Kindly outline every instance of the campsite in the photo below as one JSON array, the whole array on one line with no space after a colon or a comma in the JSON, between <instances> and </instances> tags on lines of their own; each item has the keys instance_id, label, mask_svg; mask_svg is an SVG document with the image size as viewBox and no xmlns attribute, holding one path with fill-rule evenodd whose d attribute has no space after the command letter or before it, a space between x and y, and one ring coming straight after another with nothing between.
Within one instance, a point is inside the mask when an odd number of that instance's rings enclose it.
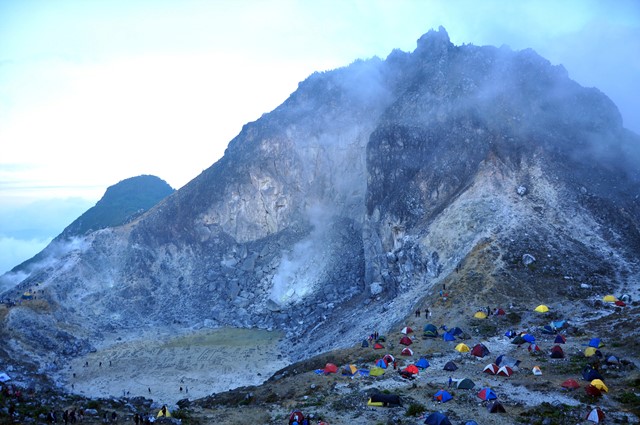
<instances>
[{"instance_id":1,"label":"campsite","mask_svg":"<svg viewBox=\"0 0 640 425\"><path fill-rule=\"evenodd\" d=\"M156 422L201 424L218 423L249 423L284 424L294 409L333 424L393 423L398 424L445 423L512 424L516 423L587 424L604 415L606 423L638 423L640 379L637 367L637 327L633 319L638 313L638 304L616 305L595 294L590 300L560 303L545 301L548 311L538 312L538 304L504 306L501 313L479 318L468 293L457 293L431 304L432 316L418 317L408 313L404 322L380 334L376 342L365 334L349 348L320 354L306 361L288 364L277 348L283 337L276 332L229 329L196 331L190 338L148 334L145 344L121 341L77 359L58 380L73 396L32 395L45 405L57 404L58 409L92 406L95 416L85 416L84 423L100 423L102 412L117 411L118 417L131 421L137 412L157 413L165 404L171 416ZM3 389L12 385L10 373L3 375ZM135 375L128 388L121 388L124 377ZM222 392L223 386L235 388Z\"/></svg>"}]
</instances>

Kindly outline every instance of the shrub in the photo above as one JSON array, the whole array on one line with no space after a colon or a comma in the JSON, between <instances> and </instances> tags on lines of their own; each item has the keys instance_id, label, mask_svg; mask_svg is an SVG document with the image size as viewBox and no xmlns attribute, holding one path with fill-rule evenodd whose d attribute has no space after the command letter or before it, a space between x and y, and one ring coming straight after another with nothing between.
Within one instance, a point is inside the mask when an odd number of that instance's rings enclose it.
<instances>
[{"instance_id":1,"label":"shrub","mask_svg":"<svg viewBox=\"0 0 640 425\"><path fill-rule=\"evenodd\" d=\"M407 416L417 416L421 414L426 411L426 407L423 405L419 403L411 403L408 408L405 414Z\"/></svg>"}]
</instances>

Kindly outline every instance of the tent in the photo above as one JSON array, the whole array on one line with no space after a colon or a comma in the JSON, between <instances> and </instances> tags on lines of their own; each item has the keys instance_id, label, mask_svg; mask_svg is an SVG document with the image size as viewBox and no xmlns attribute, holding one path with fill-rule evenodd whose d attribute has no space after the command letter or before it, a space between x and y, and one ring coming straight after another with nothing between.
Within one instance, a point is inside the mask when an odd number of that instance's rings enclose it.
<instances>
[{"instance_id":1,"label":"tent","mask_svg":"<svg viewBox=\"0 0 640 425\"><path fill-rule=\"evenodd\" d=\"M559 321L554 321L550 322L550 326L554 329L557 330L563 328L566 322L567 321L561 320Z\"/></svg>"},{"instance_id":2,"label":"tent","mask_svg":"<svg viewBox=\"0 0 640 425\"><path fill-rule=\"evenodd\" d=\"M403 336L400 340L400 344L408 346L412 344L414 342L407 336Z\"/></svg>"},{"instance_id":3,"label":"tent","mask_svg":"<svg viewBox=\"0 0 640 425\"><path fill-rule=\"evenodd\" d=\"M533 343L535 342L535 338L533 335L524 333L526 334L521 335L523 336L522 337L525 341L529 343Z\"/></svg>"},{"instance_id":4,"label":"tent","mask_svg":"<svg viewBox=\"0 0 640 425\"><path fill-rule=\"evenodd\" d=\"M438 412L434 412L427 416L425 420L424 424L433 425L453 425L450 421L447 416L442 413Z\"/></svg>"},{"instance_id":5,"label":"tent","mask_svg":"<svg viewBox=\"0 0 640 425\"><path fill-rule=\"evenodd\" d=\"M593 338L589 341L588 346L590 347L599 348L604 346L604 345L599 338Z\"/></svg>"},{"instance_id":6,"label":"tent","mask_svg":"<svg viewBox=\"0 0 640 425\"><path fill-rule=\"evenodd\" d=\"M564 353L562 349L559 345L554 345L551 350L550 357L553 358L564 358Z\"/></svg>"},{"instance_id":7,"label":"tent","mask_svg":"<svg viewBox=\"0 0 640 425\"><path fill-rule=\"evenodd\" d=\"M588 365L583 368L582 375L584 380L587 381L591 381L595 379L599 379L602 380L603 378L601 374L595 369Z\"/></svg>"},{"instance_id":8,"label":"tent","mask_svg":"<svg viewBox=\"0 0 640 425\"><path fill-rule=\"evenodd\" d=\"M487 401L485 400L490 400L497 399L497 396L493 390L487 387L485 387L478 392L477 396L481 399Z\"/></svg>"},{"instance_id":9,"label":"tent","mask_svg":"<svg viewBox=\"0 0 640 425\"><path fill-rule=\"evenodd\" d=\"M418 368L425 369L429 367L430 365L427 359L423 357L421 357L415 364Z\"/></svg>"},{"instance_id":10,"label":"tent","mask_svg":"<svg viewBox=\"0 0 640 425\"><path fill-rule=\"evenodd\" d=\"M376 361L375 365L380 368L385 369L388 367L388 363L383 359L381 358Z\"/></svg>"},{"instance_id":11,"label":"tent","mask_svg":"<svg viewBox=\"0 0 640 425\"><path fill-rule=\"evenodd\" d=\"M470 353L473 356L482 358L490 353L488 349L484 344L478 343L473 348Z\"/></svg>"},{"instance_id":12,"label":"tent","mask_svg":"<svg viewBox=\"0 0 640 425\"><path fill-rule=\"evenodd\" d=\"M374 349L384 349L384 346L381 344L377 342L376 342L374 346Z\"/></svg>"},{"instance_id":13,"label":"tent","mask_svg":"<svg viewBox=\"0 0 640 425\"><path fill-rule=\"evenodd\" d=\"M465 344L463 343L459 343L455 348L455 350L461 353L463 353L470 352L470 348Z\"/></svg>"},{"instance_id":14,"label":"tent","mask_svg":"<svg viewBox=\"0 0 640 425\"><path fill-rule=\"evenodd\" d=\"M602 300L605 302L609 302L614 303L619 300L614 296L612 295L605 295Z\"/></svg>"},{"instance_id":15,"label":"tent","mask_svg":"<svg viewBox=\"0 0 640 425\"><path fill-rule=\"evenodd\" d=\"M345 365L342 369L342 375L348 376L352 376L355 375L358 370L356 366L352 364L350 365Z\"/></svg>"},{"instance_id":16,"label":"tent","mask_svg":"<svg viewBox=\"0 0 640 425\"><path fill-rule=\"evenodd\" d=\"M590 384L598 389L603 392L608 392L608 388L605 384L601 379L593 379Z\"/></svg>"},{"instance_id":17,"label":"tent","mask_svg":"<svg viewBox=\"0 0 640 425\"><path fill-rule=\"evenodd\" d=\"M541 350L539 346L536 344L534 343L529 345L528 350L531 354L537 354L541 352Z\"/></svg>"},{"instance_id":18,"label":"tent","mask_svg":"<svg viewBox=\"0 0 640 425\"><path fill-rule=\"evenodd\" d=\"M463 337L464 333L460 327L454 327L448 331L450 333L454 336L458 336Z\"/></svg>"},{"instance_id":19,"label":"tent","mask_svg":"<svg viewBox=\"0 0 640 425\"><path fill-rule=\"evenodd\" d=\"M401 352L401 355L406 356L413 356L414 353L413 352L409 347L405 347Z\"/></svg>"},{"instance_id":20,"label":"tent","mask_svg":"<svg viewBox=\"0 0 640 425\"><path fill-rule=\"evenodd\" d=\"M161 409L158 412L156 417L171 417L171 413L170 412L167 408L166 405L163 405Z\"/></svg>"},{"instance_id":21,"label":"tent","mask_svg":"<svg viewBox=\"0 0 640 425\"><path fill-rule=\"evenodd\" d=\"M514 358L510 356L505 355L501 355L496 358L496 359L495 363L499 366L508 366L512 368L517 368L521 362L521 361Z\"/></svg>"},{"instance_id":22,"label":"tent","mask_svg":"<svg viewBox=\"0 0 640 425\"><path fill-rule=\"evenodd\" d=\"M11 378L9 375L4 372L0 372L0 382L3 383L7 382L12 379Z\"/></svg>"},{"instance_id":23,"label":"tent","mask_svg":"<svg viewBox=\"0 0 640 425\"><path fill-rule=\"evenodd\" d=\"M372 367L369 372L369 375L372 376L380 376L384 374L385 371L386 370L380 367Z\"/></svg>"},{"instance_id":24,"label":"tent","mask_svg":"<svg viewBox=\"0 0 640 425\"><path fill-rule=\"evenodd\" d=\"M532 368L532 373L537 376L538 376L542 375L542 372L539 366L538 367L537 365Z\"/></svg>"},{"instance_id":25,"label":"tent","mask_svg":"<svg viewBox=\"0 0 640 425\"><path fill-rule=\"evenodd\" d=\"M369 343L368 343L367 339L363 339L362 344L361 342L361 347L369 347Z\"/></svg>"},{"instance_id":26,"label":"tent","mask_svg":"<svg viewBox=\"0 0 640 425\"><path fill-rule=\"evenodd\" d=\"M485 319L487 318L487 314L481 311L477 311L474 315L474 318L479 319Z\"/></svg>"},{"instance_id":27,"label":"tent","mask_svg":"<svg viewBox=\"0 0 640 425\"><path fill-rule=\"evenodd\" d=\"M414 375L417 375L419 372L419 370L417 366L413 364L410 364L403 370L410 373Z\"/></svg>"},{"instance_id":28,"label":"tent","mask_svg":"<svg viewBox=\"0 0 640 425\"><path fill-rule=\"evenodd\" d=\"M392 363L396 360L395 359L394 356L388 353L382 358L387 364Z\"/></svg>"},{"instance_id":29,"label":"tent","mask_svg":"<svg viewBox=\"0 0 640 425\"><path fill-rule=\"evenodd\" d=\"M621 307L625 307L626 305L627 304L623 301L619 300L614 302L615 305Z\"/></svg>"},{"instance_id":30,"label":"tent","mask_svg":"<svg viewBox=\"0 0 640 425\"><path fill-rule=\"evenodd\" d=\"M520 335L515 336L511 342L513 344L515 344L520 345L526 343L526 340Z\"/></svg>"},{"instance_id":31,"label":"tent","mask_svg":"<svg viewBox=\"0 0 640 425\"><path fill-rule=\"evenodd\" d=\"M374 393L369 397L368 405L372 406L385 407L393 407L402 405L401 400L399 396L394 394Z\"/></svg>"},{"instance_id":32,"label":"tent","mask_svg":"<svg viewBox=\"0 0 640 425\"><path fill-rule=\"evenodd\" d=\"M584 351L585 358L586 357L591 357L595 355L598 357L602 357L602 353L597 348L593 347L587 347Z\"/></svg>"},{"instance_id":33,"label":"tent","mask_svg":"<svg viewBox=\"0 0 640 425\"><path fill-rule=\"evenodd\" d=\"M500 402L496 400L491 403L487 406L487 409L489 413L506 413L506 411L504 407Z\"/></svg>"},{"instance_id":34,"label":"tent","mask_svg":"<svg viewBox=\"0 0 640 425\"><path fill-rule=\"evenodd\" d=\"M502 316L506 315L506 311L501 308L497 308L497 309L494 313L494 315L498 316Z\"/></svg>"},{"instance_id":35,"label":"tent","mask_svg":"<svg viewBox=\"0 0 640 425\"><path fill-rule=\"evenodd\" d=\"M507 366L501 366L497 372L496 375L509 377L513 374L513 370L511 367Z\"/></svg>"},{"instance_id":36,"label":"tent","mask_svg":"<svg viewBox=\"0 0 640 425\"><path fill-rule=\"evenodd\" d=\"M585 418L587 420L595 423L599 423L603 422L605 418L605 414L604 413L601 409L596 407L592 409L592 410L588 412Z\"/></svg>"},{"instance_id":37,"label":"tent","mask_svg":"<svg viewBox=\"0 0 640 425\"><path fill-rule=\"evenodd\" d=\"M467 421L463 424L466 425L478 425L478 423L476 421L472 420L468 421Z\"/></svg>"},{"instance_id":38,"label":"tent","mask_svg":"<svg viewBox=\"0 0 640 425\"><path fill-rule=\"evenodd\" d=\"M28 291L24 292L21 298L24 300L30 300L34 298L34 294L31 292Z\"/></svg>"},{"instance_id":39,"label":"tent","mask_svg":"<svg viewBox=\"0 0 640 425\"><path fill-rule=\"evenodd\" d=\"M433 397L434 402L435 401L440 401L438 402L444 403L452 399L453 397L448 391L444 390L439 390Z\"/></svg>"},{"instance_id":40,"label":"tent","mask_svg":"<svg viewBox=\"0 0 640 425\"><path fill-rule=\"evenodd\" d=\"M549 312L549 308L545 305L544 306L543 304L538 306L533 310L536 312L540 313L544 313Z\"/></svg>"},{"instance_id":41,"label":"tent","mask_svg":"<svg viewBox=\"0 0 640 425\"><path fill-rule=\"evenodd\" d=\"M590 384L585 387L585 391L587 395L594 397L598 397L602 396L602 391L598 389L598 388Z\"/></svg>"},{"instance_id":42,"label":"tent","mask_svg":"<svg viewBox=\"0 0 640 425\"><path fill-rule=\"evenodd\" d=\"M444 366L444 368L442 369L449 371L454 371L458 369L458 366L452 361L448 361Z\"/></svg>"},{"instance_id":43,"label":"tent","mask_svg":"<svg viewBox=\"0 0 640 425\"><path fill-rule=\"evenodd\" d=\"M434 338L438 336L438 331L436 326L430 323L424 326L423 331L423 336L428 337L432 337Z\"/></svg>"},{"instance_id":44,"label":"tent","mask_svg":"<svg viewBox=\"0 0 640 425\"><path fill-rule=\"evenodd\" d=\"M618 365L620 364L620 360L614 355L610 355L606 358L605 362L610 365Z\"/></svg>"},{"instance_id":45,"label":"tent","mask_svg":"<svg viewBox=\"0 0 640 425\"><path fill-rule=\"evenodd\" d=\"M405 335L413 332L412 328L408 327L404 327L401 332L401 333L405 334Z\"/></svg>"},{"instance_id":46,"label":"tent","mask_svg":"<svg viewBox=\"0 0 640 425\"><path fill-rule=\"evenodd\" d=\"M561 387L567 389L572 389L570 390L576 389L580 387L579 383L573 379L571 379L569 378L562 382Z\"/></svg>"},{"instance_id":47,"label":"tent","mask_svg":"<svg viewBox=\"0 0 640 425\"><path fill-rule=\"evenodd\" d=\"M483 368L483 372L486 373L494 375L496 374L499 368L499 366L494 363L490 363Z\"/></svg>"},{"instance_id":48,"label":"tent","mask_svg":"<svg viewBox=\"0 0 640 425\"><path fill-rule=\"evenodd\" d=\"M445 332L443 335L443 340L446 341L453 341L455 340L455 336L449 332Z\"/></svg>"},{"instance_id":49,"label":"tent","mask_svg":"<svg viewBox=\"0 0 640 425\"><path fill-rule=\"evenodd\" d=\"M556 332L554 328L550 325L546 325L539 329L544 334L552 335L553 334Z\"/></svg>"},{"instance_id":50,"label":"tent","mask_svg":"<svg viewBox=\"0 0 640 425\"><path fill-rule=\"evenodd\" d=\"M331 363L326 363L325 367L323 370L325 374L336 373L337 373L338 369L338 368L335 364Z\"/></svg>"},{"instance_id":51,"label":"tent","mask_svg":"<svg viewBox=\"0 0 640 425\"><path fill-rule=\"evenodd\" d=\"M456 388L461 389L473 389L475 385L475 384L472 380L468 378L465 378L461 380L456 384Z\"/></svg>"},{"instance_id":52,"label":"tent","mask_svg":"<svg viewBox=\"0 0 640 425\"><path fill-rule=\"evenodd\" d=\"M555 344L562 344L566 343L566 338L564 335L558 334L557 334L554 341Z\"/></svg>"}]
</instances>

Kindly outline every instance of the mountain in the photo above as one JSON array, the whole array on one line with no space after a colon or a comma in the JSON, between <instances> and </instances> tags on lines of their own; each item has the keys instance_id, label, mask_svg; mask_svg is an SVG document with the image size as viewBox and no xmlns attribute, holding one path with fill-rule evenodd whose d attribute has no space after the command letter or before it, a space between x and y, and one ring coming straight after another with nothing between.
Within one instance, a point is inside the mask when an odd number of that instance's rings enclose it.
<instances>
[{"instance_id":1,"label":"mountain","mask_svg":"<svg viewBox=\"0 0 640 425\"><path fill-rule=\"evenodd\" d=\"M233 327L283 330L285 336L280 349L290 362L352 344L375 329L386 332L401 324L414 309L432 303L439 287L465 287L465 302L474 306L585 301L601 293L628 293L637 298L640 273L640 204L637 194L640 181L640 137L625 129L616 106L599 89L583 87L571 80L563 66L554 66L531 50L513 51L506 47L452 45L444 28L422 35L414 52L393 51L386 59L359 60L346 67L309 76L282 105L246 126L230 143L222 158L184 186L132 221L82 234L73 249L55 262L35 270L12 292L1 295L12 298L37 286L40 307L16 306L7 312L2 323L12 333L8 356L28 359L55 370L61 359L81 355L116 340L132 340L156 329L180 335L202 328ZM451 319L461 315L462 305L447 305Z\"/></svg>"},{"instance_id":2,"label":"mountain","mask_svg":"<svg viewBox=\"0 0 640 425\"><path fill-rule=\"evenodd\" d=\"M147 175L143 175L126 179L112 186L108 187L103 197L92 207L75 220L42 251L30 259L13 268L10 272L0 277L0 288L11 287L17 276L27 277L33 268L43 267L43 263L50 263L57 260L66 254L67 248L73 246L76 240L86 234L103 228L119 226L131 221L148 210L164 198L175 191L163 180L155 176Z\"/></svg>"}]
</instances>

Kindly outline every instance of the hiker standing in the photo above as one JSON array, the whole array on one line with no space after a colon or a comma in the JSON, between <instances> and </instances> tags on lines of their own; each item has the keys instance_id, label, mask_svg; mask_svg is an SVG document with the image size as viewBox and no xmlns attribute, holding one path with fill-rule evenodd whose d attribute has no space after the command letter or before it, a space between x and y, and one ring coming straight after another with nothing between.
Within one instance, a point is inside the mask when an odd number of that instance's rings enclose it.
<instances>
[{"instance_id":1,"label":"hiker standing","mask_svg":"<svg viewBox=\"0 0 640 425\"><path fill-rule=\"evenodd\" d=\"M421 312L420 309L417 309L415 312L415 317L420 317Z\"/></svg>"}]
</instances>

